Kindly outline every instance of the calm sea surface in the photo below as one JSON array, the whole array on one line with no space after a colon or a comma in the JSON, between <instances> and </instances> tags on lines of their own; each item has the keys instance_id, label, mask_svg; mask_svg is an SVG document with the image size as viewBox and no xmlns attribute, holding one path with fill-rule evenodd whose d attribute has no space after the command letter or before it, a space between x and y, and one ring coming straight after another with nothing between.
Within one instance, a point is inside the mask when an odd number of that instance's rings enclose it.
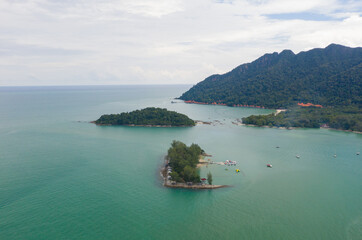
<instances>
[{"instance_id":1,"label":"calm sea surface","mask_svg":"<svg viewBox=\"0 0 362 240\"><path fill-rule=\"evenodd\" d=\"M247 115L273 112L268 110L195 105L181 103L171 104L172 98L179 96L191 86L173 86L21 87L0 87L0 239L35 239L227 239L302 239L362 239L362 155L355 154L362 151L362 135L337 131L310 129L286 130L237 126L230 122ZM212 165L201 169L201 176L205 176L210 171L213 175L215 184L230 184L230 188L200 191L169 189L162 187L158 170L173 139L189 144L198 143L216 161L235 160L239 164L235 167ZM192 128L102 127L87 122L97 119L101 114L129 111L150 106L161 107L184 113L196 120L212 121L219 120L221 124L197 126ZM273 164L272 169L265 168L267 163ZM236 167L240 169L240 174L235 172Z\"/></svg>"}]
</instances>

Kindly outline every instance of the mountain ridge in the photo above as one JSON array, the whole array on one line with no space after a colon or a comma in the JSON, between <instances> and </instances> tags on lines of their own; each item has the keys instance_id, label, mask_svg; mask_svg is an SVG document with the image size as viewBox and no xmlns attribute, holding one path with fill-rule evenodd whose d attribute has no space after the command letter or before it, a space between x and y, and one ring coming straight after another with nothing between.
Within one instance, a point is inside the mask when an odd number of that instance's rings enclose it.
<instances>
[{"instance_id":1,"label":"mountain ridge","mask_svg":"<svg viewBox=\"0 0 362 240\"><path fill-rule=\"evenodd\" d=\"M361 77L362 47L352 48L336 44L331 44L324 48L317 48L295 54L290 50L284 50L279 53L268 53L249 63L245 63L238 66L225 74L215 74L208 77L194 86L179 98L183 100L191 100L199 102L212 103L222 103L231 106L240 104L243 105L255 105L264 106L268 108L276 108L287 107L294 105L298 102L311 102L328 106L333 106L347 104L361 104L361 96L362 85L360 81ZM345 83L343 86L338 83L342 77ZM353 76L348 76L351 71ZM338 89L332 89L331 86L332 86Z\"/></svg>"}]
</instances>

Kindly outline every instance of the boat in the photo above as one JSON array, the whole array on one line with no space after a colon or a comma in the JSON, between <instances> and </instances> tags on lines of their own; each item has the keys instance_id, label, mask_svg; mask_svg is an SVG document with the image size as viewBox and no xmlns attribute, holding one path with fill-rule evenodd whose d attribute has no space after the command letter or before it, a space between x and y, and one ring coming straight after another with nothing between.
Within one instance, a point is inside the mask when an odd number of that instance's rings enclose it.
<instances>
[{"instance_id":1,"label":"boat","mask_svg":"<svg viewBox=\"0 0 362 240\"><path fill-rule=\"evenodd\" d=\"M300 156L301 155L296 155L296 159L297 157L299 160Z\"/></svg>"},{"instance_id":2,"label":"boat","mask_svg":"<svg viewBox=\"0 0 362 240\"><path fill-rule=\"evenodd\" d=\"M224 165L232 166L236 166L237 162L235 161L226 160L224 163Z\"/></svg>"},{"instance_id":3,"label":"boat","mask_svg":"<svg viewBox=\"0 0 362 240\"><path fill-rule=\"evenodd\" d=\"M276 148L281 148L278 146L276 146Z\"/></svg>"},{"instance_id":4,"label":"boat","mask_svg":"<svg viewBox=\"0 0 362 240\"><path fill-rule=\"evenodd\" d=\"M335 154L332 156L335 158L338 156Z\"/></svg>"},{"instance_id":5,"label":"boat","mask_svg":"<svg viewBox=\"0 0 362 240\"><path fill-rule=\"evenodd\" d=\"M269 168L272 168L272 165L271 164L267 164L268 169Z\"/></svg>"},{"instance_id":6,"label":"boat","mask_svg":"<svg viewBox=\"0 0 362 240\"><path fill-rule=\"evenodd\" d=\"M241 171L238 169L236 169L236 172L239 173Z\"/></svg>"},{"instance_id":7,"label":"boat","mask_svg":"<svg viewBox=\"0 0 362 240\"><path fill-rule=\"evenodd\" d=\"M360 152L357 152L356 155L360 155Z\"/></svg>"}]
</instances>

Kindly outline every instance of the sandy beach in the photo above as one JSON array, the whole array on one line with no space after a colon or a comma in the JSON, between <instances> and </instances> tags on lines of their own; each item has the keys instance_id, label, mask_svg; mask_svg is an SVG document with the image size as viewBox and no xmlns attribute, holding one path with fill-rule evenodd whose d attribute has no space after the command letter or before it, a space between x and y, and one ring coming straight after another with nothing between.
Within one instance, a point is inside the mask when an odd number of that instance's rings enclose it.
<instances>
[{"instance_id":1,"label":"sandy beach","mask_svg":"<svg viewBox=\"0 0 362 240\"><path fill-rule=\"evenodd\" d=\"M286 109L277 109L275 113L275 115L277 115L282 112L286 111Z\"/></svg>"}]
</instances>

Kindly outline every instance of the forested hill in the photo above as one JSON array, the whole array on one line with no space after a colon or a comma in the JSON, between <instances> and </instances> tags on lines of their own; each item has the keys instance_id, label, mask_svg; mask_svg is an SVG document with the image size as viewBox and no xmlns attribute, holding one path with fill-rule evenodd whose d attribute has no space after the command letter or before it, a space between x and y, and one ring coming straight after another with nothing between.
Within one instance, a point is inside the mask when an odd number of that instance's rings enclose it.
<instances>
[{"instance_id":1,"label":"forested hill","mask_svg":"<svg viewBox=\"0 0 362 240\"><path fill-rule=\"evenodd\" d=\"M141 126L139 125L146 126L195 126L194 120L190 119L186 115L160 108L149 107L141 110L136 110L128 113L128 112L117 114L102 115L98 120L94 121L95 124L100 125L132 125Z\"/></svg>"},{"instance_id":2,"label":"forested hill","mask_svg":"<svg viewBox=\"0 0 362 240\"><path fill-rule=\"evenodd\" d=\"M208 103L221 103L231 106L239 104L261 106L268 108L286 108L296 105L298 102L318 104L325 106L362 105L362 48L351 48L334 44L332 44L323 49L314 49L296 54L289 50L285 50L279 53L266 54L258 59L250 63L243 64L223 75L212 75L196 85L182 95L179 99Z\"/></svg>"}]
</instances>

